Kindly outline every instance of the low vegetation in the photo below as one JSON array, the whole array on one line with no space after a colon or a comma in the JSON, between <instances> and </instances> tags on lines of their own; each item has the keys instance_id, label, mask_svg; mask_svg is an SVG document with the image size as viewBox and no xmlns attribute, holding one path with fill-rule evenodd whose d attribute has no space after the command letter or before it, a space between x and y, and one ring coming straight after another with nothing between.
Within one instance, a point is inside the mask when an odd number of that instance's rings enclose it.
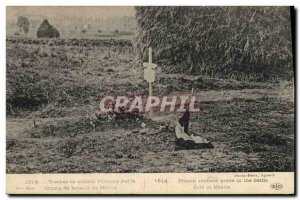
<instances>
[{"instance_id":1,"label":"low vegetation","mask_svg":"<svg viewBox=\"0 0 300 200\"><path fill-rule=\"evenodd\" d=\"M294 106L292 81L252 82L244 80L211 78L203 75L189 75L158 72L154 87L153 94L169 95L181 93L188 94L193 87L200 100L200 112L191 114L191 131L211 141L215 148L196 150L177 150L175 144L174 125L182 113L156 113L157 120L122 118L113 123L108 122L107 118L97 115L100 96L107 94L135 94L148 95L148 85L143 79L143 70L137 64L131 43L127 41L109 40L65 40L61 39L51 40L7 39L7 46L7 173L63 173L128 172L207 172L244 171L292 171L294 167ZM170 127L160 129L160 121L170 121ZM148 131L141 132L141 123L145 123Z\"/></svg>"},{"instance_id":2,"label":"low vegetation","mask_svg":"<svg viewBox=\"0 0 300 200\"><path fill-rule=\"evenodd\" d=\"M150 45L154 50L154 61L165 66L165 70L175 72L203 75L207 75L211 77L226 78L231 78L240 80L259 81L285 79L289 79L293 77L291 24L289 7L169 7L152 6L148 7L136 7L136 16L138 24L138 34L135 41L135 45L141 60L147 61L147 49Z\"/></svg>"}]
</instances>

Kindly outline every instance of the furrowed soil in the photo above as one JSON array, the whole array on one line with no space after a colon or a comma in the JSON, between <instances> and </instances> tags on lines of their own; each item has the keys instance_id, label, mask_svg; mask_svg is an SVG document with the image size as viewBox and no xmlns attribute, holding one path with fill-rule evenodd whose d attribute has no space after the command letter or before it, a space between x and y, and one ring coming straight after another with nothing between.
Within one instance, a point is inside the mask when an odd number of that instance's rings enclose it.
<instances>
[{"instance_id":1,"label":"furrowed soil","mask_svg":"<svg viewBox=\"0 0 300 200\"><path fill-rule=\"evenodd\" d=\"M282 81L262 83L220 79L199 76L167 74L158 68L153 94L160 95L188 94L193 87L200 104L200 112L191 114L191 132L209 140L214 145L214 149L178 150L175 145L174 126L182 114L174 112L154 113L153 121L141 116L136 120L125 116L117 119L116 123L108 122L105 116L96 117L101 96L108 94L135 95L148 95L148 85L143 79L143 69L135 60L135 55L131 46L126 43L118 43L99 45L84 42L61 45L46 42L42 44L26 43L19 41L7 41L7 144L6 149L7 173L85 173L108 172L231 172L272 171L294 171L294 82ZM142 132L141 123L145 123L148 131ZM171 123L168 127L161 127L160 122Z\"/></svg>"}]
</instances>

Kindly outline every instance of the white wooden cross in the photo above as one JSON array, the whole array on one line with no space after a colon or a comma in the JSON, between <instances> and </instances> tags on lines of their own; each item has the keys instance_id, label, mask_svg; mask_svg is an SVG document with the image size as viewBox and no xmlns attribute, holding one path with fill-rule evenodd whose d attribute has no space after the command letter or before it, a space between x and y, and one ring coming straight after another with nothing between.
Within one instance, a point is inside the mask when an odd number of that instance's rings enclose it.
<instances>
[{"instance_id":1,"label":"white wooden cross","mask_svg":"<svg viewBox=\"0 0 300 200\"><path fill-rule=\"evenodd\" d=\"M149 61L148 63L144 62L143 65L145 67L144 72L144 79L148 82L149 86L149 97L152 96L152 84L155 80L155 73L154 69L158 66L156 64L152 63L152 49L153 48L149 47ZM152 108L150 108L149 118L151 119L152 117Z\"/></svg>"}]
</instances>

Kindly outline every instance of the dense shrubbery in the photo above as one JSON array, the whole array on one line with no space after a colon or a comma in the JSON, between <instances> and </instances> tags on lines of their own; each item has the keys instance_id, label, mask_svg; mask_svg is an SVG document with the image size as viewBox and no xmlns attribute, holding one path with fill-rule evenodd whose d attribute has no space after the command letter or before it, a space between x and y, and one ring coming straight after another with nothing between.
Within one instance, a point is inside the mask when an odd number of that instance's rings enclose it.
<instances>
[{"instance_id":1,"label":"dense shrubbery","mask_svg":"<svg viewBox=\"0 0 300 200\"><path fill-rule=\"evenodd\" d=\"M136 7L136 14L138 25L138 32L136 40L136 46L142 60L146 60L147 54L147 47L151 45L154 49L154 61L164 65L175 66L168 70L186 72L228 78L249 79L262 80L292 77L292 46L290 12L289 7Z\"/></svg>"}]
</instances>

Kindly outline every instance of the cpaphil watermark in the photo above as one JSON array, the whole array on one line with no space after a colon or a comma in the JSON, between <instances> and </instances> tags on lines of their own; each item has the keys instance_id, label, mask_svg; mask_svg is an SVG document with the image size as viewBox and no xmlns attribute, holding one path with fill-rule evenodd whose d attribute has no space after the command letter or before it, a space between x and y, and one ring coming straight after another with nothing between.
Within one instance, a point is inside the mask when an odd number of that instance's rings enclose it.
<instances>
[{"instance_id":1,"label":"cpaphil watermark","mask_svg":"<svg viewBox=\"0 0 300 200\"><path fill-rule=\"evenodd\" d=\"M99 104L100 112L102 113L117 112L122 112L125 110L129 112L137 112L141 113L148 112L151 110L157 112L184 112L188 109L191 112L200 112L200 107L196 96L186 96L188 95L180 96L162 96L164 97L150 96L146 97L142 96L129 97L125 96L119 96L107 95L109 96L104 96L101 100Z\"/></svg>"}]
</instances>

